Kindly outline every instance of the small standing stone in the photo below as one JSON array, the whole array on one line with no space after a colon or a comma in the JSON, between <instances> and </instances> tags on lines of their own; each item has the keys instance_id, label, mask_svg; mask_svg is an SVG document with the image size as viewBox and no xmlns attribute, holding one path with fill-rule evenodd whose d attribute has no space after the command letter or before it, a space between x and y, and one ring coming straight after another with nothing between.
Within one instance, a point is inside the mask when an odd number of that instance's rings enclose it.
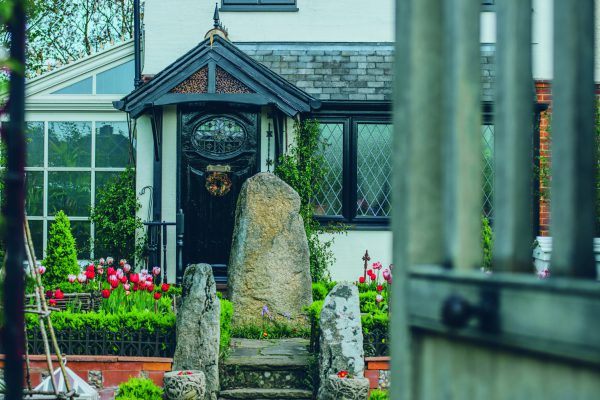
<instances>
[{"instance_id":1,"label":"small standing stone","mask_svg":"<svg viewBox=\"0 0 600 400\"><path fill-rule=\"evenodd\" d=\"M235 225L228 274L229 291L234 307L233 323L237 325L260 322L261 311L265 304L274 315L285 315L294 319L302 313L304 308L312 303L309 250L304 226L300 214L300 198L297 192L278 177L270 173L259 173L246 181L241 189L237 204Z\"/></svg>"},{"instance_id":2,"label":"small standing stone","mask_svg":"<svg viewBox=\"0 0 600 400\"><path fill-rule=\"evenodd\" d=\"M219 355L220 327L220 302L216 294L216 287L212 271L212 267L208 264L195 264L188 266L185 272L182 285L183 293L182 303L178 311L176 329L177 341L173 363L173 370L198 370L203 372L206 379L206 393L204 398L208 400L215 400L219 387L218 359Z\"/></svg>"},{"instance_id":3,"label":"small standing stone","mask_svg":"<svg viewBox=\"0 0 600 400\"><path fill-rule=\"evenodd\" d=\"M320 378L323 383L329 375L334 375L341 371L347 371L352 377L364 377L364 361L363 338L358 290L356 286L348 283L340 283L333 288L326 298L320 316Z\"/></svg>"}]
</instances>

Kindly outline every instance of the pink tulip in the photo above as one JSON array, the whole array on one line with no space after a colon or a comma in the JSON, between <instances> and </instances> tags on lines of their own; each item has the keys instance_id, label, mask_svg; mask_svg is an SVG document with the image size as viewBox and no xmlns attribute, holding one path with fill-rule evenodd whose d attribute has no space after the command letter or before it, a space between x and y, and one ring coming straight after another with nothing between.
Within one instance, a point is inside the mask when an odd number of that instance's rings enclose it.
<instances>
[{"instance_id":1,"label":"pink tulip","mask_svg":"<svg viewBox=\"0 0 600 400\"><path fill-rule=\"evenodd\" d=\"M131 269L131 265L130 264L126 264L123 266L123 270L125 273L129 273Z\"/></svg>"},{"instance_id":2,"label":"pink tulip","mask_svg":"<svg viewBox=\"0 0 600 400\"><path fill-rule=\"evenodd\" d=\"M81 273L77 276L77 279L79 283L83 283L86 282L87 278L85 274Z\"/></svg>"},{"instance_id":3,"label":"pink tulip","mask_svg":"<svg viewBox=\"0 0 600 400\"><path fill-rule=\"evenodd\" d=\"M75 282L77 280L77 276L72 274L69 274L68 277L68 281L71 283Z\"/></svg>"},{"instance_id":4,"label":"pink tulip","mask_svg":"<svg viewBox=\"0 0 600 400\"><path fill-rule=\"evenodd\" d=\"M391 278L391 273L389 269L387 268L383 270L382 274L384 279L387 281Z\"/></svg>"},{"instance_id":5,"label":"pink tulip","mask_svg":"<svg viewBox=\"0 0 600 400\"><path fill-rule=\"evenodd\" d=\"M115 275L110 275L108 278L109 283L116 281L118 282L118 277Z\"/></svg>"},{"instance_id":6,"label":"pink tulip","mask_svg":"<svg viewBox=\"0 0 600 400\"><path fill-rule=\"evenodd\" d=\"M97 269L97 273L100 275L102 275L104 272L103 268L99 267Z\"/></svg>"},{"instance_id":7,"label":"pink tulip","mask_svg":"<svg viewBox=\"0 0 600 400\"><path fill-rule=\"evenodd\" d=\"M382 268L382 266L381 262L376 262L372 264L373 269L378 270Z\"/></svg>"},{"instance_id":8,"label":"pink tulip","mask_svg":"<svg viewBox=\"0 0 600 400\"><path fill-rule=\"evenodd\" d=\"M113 264L114 260L112 257L107 257L106 261L109 266Z\"/></svg>"},{"instance_id":9,"label":"pink tulip","mask_svg":"<svg viewBox=\"0 0 600 400\"><path fill-rule=\"evenodd\" d=\"M381 295L377 295L376 298L376 300L379 304L382 300L383 302L383 296Z\"/></svg>"},{"instance_id":10,"label":"pink tulip","mask_svg":"<svg viewBox=\"0 0 600 400\"><path fill-rule=\"evenodd\" d=\"M46 272L46 266L45 268L42 264L42 266L39 266L38 269L39 274L42 275Z\"/></svg>"},{"instance_id":11,"label":"pink tulip","mask_svg":"<svg viewBox=\"0 0 600 400\"><path fill-rule=\"evenodd\" d=\"M121 267L125 265L127 262L127 260L123 259L122 258L119 262L119 264Z\"/></svg>"},{"instance_id":12,"label":"pink tulip","mask_svg":"<svg viewBox=\"0 0 600 400\"><path fill-rule=\"evenodd\" d=\"M105 260L104 258L100 258L100 260L98 262L99 265L102 266L105 264Z\"/></svg>"},{"instance_id":13,"label":"pink tulip","mask_svg":"<svg viewBox=\"0 0 600 400\"><path fill-rule=\"evenodd\" d=\"M161 269L159 267L155 266L152 270L152 274L156 276L160 274Z\"/></svg>"},{"instance_id":14,"label":"pink tulip","mask_svg":"<svg viewBox=\"0 0 600 400\"><path fill-rule=\"evenodd\" d=\"M128 296L130 295L130 291L128 290L127 289L125 293L127 297Z\"/></svg>"},{"instance_id":15,"label":"pink tulip","mask_svg":"<svg viewBox=\"0 0 600 400\"><path fill-rule=\"evenodd\" d=\"M126 291L129 291L130 289L130 285L129 283L125 283L124 282L123 287Z\"/></svg>"},{"instance_id":16,"label":"pink tulip","mask_svg":"<svg viewBox=\"0 0 600 400\"><path fill-rule=\"evenodd\" d=\"M117 279L118 277L120 280L122 276L123 278L124 273L122 269L120 268L118 268L116 272Z\"/></svg>"},{"instance_id":17,"label":"pink tulip","mask_svg":"<svg viewBox=\"0 0 600 400\"><path fill-rule=\"evenodd\" d=\"M149 276L146 276L146 281L148 282L152 282L153 280L152 276L151 275L147 275Z\"/></svg>"}]
</instances>

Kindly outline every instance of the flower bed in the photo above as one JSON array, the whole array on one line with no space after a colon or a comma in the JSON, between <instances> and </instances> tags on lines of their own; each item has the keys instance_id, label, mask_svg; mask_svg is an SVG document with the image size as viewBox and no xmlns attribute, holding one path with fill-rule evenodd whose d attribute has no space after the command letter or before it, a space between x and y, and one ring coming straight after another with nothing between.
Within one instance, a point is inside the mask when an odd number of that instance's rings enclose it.
<instances>
[{"instance_id":1,"label":"flower bed","mask_svg":"<svg viewBox=\"0 0 600 400\"><path fill-rule=\"evenodd\" d=\"M392 279L391 274L391 266L384 269L380 263L374 263L373 268L365 272L366 278L362 275L356 284L359 290L361 318L363 333L363 345L365 357L389 356L388 330L389 326L389 307L388 302ZM311 324L310 345L313 352L318 352L319 334L319 318L326 294L335 286L336 282L321 282L313 284L313 302L307 311ZM380 274L383 279L380 283Z\"/></svg>"}]
</instances>

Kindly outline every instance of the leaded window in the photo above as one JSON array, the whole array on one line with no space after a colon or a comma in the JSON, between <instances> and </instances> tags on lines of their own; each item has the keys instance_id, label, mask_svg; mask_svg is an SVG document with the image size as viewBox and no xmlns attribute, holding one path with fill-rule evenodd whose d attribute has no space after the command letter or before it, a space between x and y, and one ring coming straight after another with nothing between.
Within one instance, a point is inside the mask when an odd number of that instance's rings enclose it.
<instances>
[{"instance_id":1,"label":"leaded window","mask_svg":"<svg viewBox=\"0 0 600 400\"><path fill-rule=\"evenodd\" d=\"M319 117L322 146L321 152L326 172L318 194L313 201L315 214L324 220L337 220L355 224L387 224L390 216L392 127L387 114L376 118L359 116L339 117Z\"/></svg>"}]
</instances>

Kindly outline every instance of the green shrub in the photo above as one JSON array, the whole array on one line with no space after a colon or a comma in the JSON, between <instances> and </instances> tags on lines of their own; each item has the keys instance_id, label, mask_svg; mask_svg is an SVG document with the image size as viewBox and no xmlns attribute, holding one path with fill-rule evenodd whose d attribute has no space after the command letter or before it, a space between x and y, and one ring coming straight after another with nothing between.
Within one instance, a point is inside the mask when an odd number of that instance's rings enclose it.
<instances>
[{"instance_id":1,"label":"green shrub","mask_svg":"<svg viewBox=\"0 0 600 400\"><path fill-rule=\"evenodd\" d=\"M68 311L55 312L51 314L52 323L55 330L78 329L82 330L89 329L96 331L109 332L118 332L124 335L128 332L134 333L142 329L151 333L157 331L161 333L167 333L175 328L175 313L161 314L146 310L117 314L106 313L102 311L81 313ZM39 322L38 315L26 314L26 318L27 326L36 326Z\"/></svg>"},{"instance_id":2,"label":"green shrub","mask_svg":"<svg viewBox=\"0 0 600 400\"><path fill-rule=\"evenodd\" d=\"M312 284L312 293L313 301L317 301L324 300L329 291L328 288L324 282L316 282Z\"/></svg>"},{"instance_id":3,"label":"green shrub","mask_svg":"<svg viewBox=\"0 0 600 400\"><path fill-rule=\"evenodd\" d=\"M275 168L275 174L288 184L299 194L301 201L300 215L302 216L306 233L310 255L310 269L313 282L329 279L329 267L335 260L331 247L334 239L325 240L319 235L325 232L333 233L345 231L345 226L335 226L323 227L314 217L314 206L313 201L319 192L326 173L325 163L322 154L322 148L328 144L322 142L320 135L320 126L317 120L312 119L300 122L296 121L294 127L296 142L288 149L287 153L281 156Z\"/></svg>"},{"instance_id":4,"label":"green shrub","mask_svg":"<svg viewBox=\"0 0 600 400\"><path fill-rule=\"evenodd\" d=\"M163 389L159 387L151 380L147 378L140 378L132 377L126 382L119 385L118 389L118 393L115 399L127 400L131 399L158 400L162 400L163 393Z\"/></svg>"},{"instance_id":5,"label":"green shrub","mask_svg":"<svg viewBox=\"0 0 600 400\"><path fill-rule=\"evenodd\" d=\"M231 337L231 330L233 311L233 304L229 300L223 299L221 295L220 305L221 303L220 318L220 353L222 354L228 349Z\"/></svg>"},{"instance_id":6,"label":"green shrub","mask_svg":"<svg viewBox=\"0 0 600 400\"><path fill-rule=\"evenodd\" d=\"M388 392L386 391L381 390L377 389L373 389L375 390L372 390L369 396L369 400L388 400L389 398Z\"/></svg>"},{"instance_id":7,"label":"green shrub","mask_svg":"<svg viewBox=\"0 0 600 400\"><path fill-rule=\"evenodd\" d=\"M136 256L140 256L143 250L144 239L139 239L137 243L135 238L136 230L143 227L143 223L136 213L141 206L137 200L135 188L135 169L129 167L119 175L111 180L97 191L95 207L91 210L90 219L94 224L95 236L93 246L95 254L118 255L129 260L134 260Z\"/></svg>"},{"instance_id":8,"label":"green shrub","mask_svg":"<svg viewBox=\"0 0 600 400\"><path fill-rule=\"evenodd\" d=\"M45 273L42 276L42 280L46 288L55 288L59 285L65 283L69 274L77 275L80 271L77 259L77 253L75 240L71 232L70 221L62 210L55 215L55 221L51 226L49 233L46 256L42 262L46 269Z\"/></svg>"}]
</instances>

